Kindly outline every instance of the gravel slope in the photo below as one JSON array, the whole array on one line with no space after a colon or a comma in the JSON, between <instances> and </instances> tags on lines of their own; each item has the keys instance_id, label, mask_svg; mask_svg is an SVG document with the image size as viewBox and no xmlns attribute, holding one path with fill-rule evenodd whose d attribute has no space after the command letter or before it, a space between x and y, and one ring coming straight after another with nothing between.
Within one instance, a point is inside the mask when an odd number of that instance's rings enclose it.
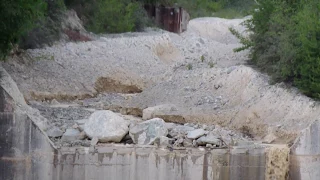
<instances>
[{"instance_id":1,"label":"gravel slope","mask_svg":"<svg viewBox=\"0 0 320 180\"><path fill-rule=\"evenodd\" d=\"M312 100L300 94L294 89L288 89L281 84L275 85L268 85L268 77L245 65L248 52L233 53L233 49L240 46L238 41L227 29L232 26L242 32L246 29L240 25L243 19L228 20L217 18L198 18L190 21L188 31L179 35L157 30L151 30L141 33L129 33L114 35L104 35L91 42L60 44L42 49L28 50L28 56L15 58L1 64L17 83L25 98L29 100L46 100L57 99L61 101L66 100L84 99L90 97L95 97L100 94L95 101L103 100L103 92L112 93L121 93L125 92L136 93L135 89L141 90L142 92L116 102L117 106L138 108L142 110L147 107L169 103L174 104L179 108L178 114L182 116L189 122L195 122L211 124L217 124L251 134L257 139L263 139L266 135L274 134L276 143L291 143L297 135L320 115L320 106ZM112 89L107 87L118 87Z\"/></svg>"}]
</instances>

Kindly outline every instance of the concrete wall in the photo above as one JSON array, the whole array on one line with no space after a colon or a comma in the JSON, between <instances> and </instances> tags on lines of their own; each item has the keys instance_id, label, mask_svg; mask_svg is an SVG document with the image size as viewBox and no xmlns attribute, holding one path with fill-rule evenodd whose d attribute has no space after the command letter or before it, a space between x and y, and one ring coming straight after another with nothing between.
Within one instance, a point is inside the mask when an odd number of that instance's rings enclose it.
<instances>
[{"instance_id":1,"label":"concrete wall","mask_svg":"<svg viewBox=\"0 0 320 180\"><path fill-rule=\"evenodd\" d=\"M27 115L22 112L19 112L14 105L13 99L0 87L0 175L0 179L9 180L13 179L18 180L48 179L50 170L53 166L53 159L54 149L49 142L47 138L35 124L31 121Z\"/></svg>"},{"instance_id":2,"label":"concrete wall","mask_svg":"<svg viewBox=\"0 0 320 180\"><path fill-rule=\"evenodd\" d=\"M62 148L58 157L57 168L55 174L57 179L95 179L100 180L104 179L113 180L201 180L199 179L208 180L232 179L255 180L265 179L265 152L263 148L259 149L234 149L230 150L224 149L218 149L210 151L198 149L178 150L170 151L166 149L160 149L152 147L134 147L109 145L101 147L91 148Z\"/></svg>"},{"instance_id":3,"label":"concrete wall","mask_svg":"<svg viewBox=\"0 0 320 180\"><path fill-rule=\"evenodd\" d=\"M302 132L300 136L296 141L294 145L292 146L290 154L290 179L295 180L316 180L320 179L320 121L317 120Z\"/></svg>"}]
</instances>

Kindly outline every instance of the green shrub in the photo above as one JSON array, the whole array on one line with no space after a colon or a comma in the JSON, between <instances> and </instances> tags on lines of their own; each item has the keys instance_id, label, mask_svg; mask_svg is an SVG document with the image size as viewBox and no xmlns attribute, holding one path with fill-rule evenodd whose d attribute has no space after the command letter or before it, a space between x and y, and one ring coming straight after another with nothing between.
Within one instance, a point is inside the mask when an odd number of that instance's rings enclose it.
<instances>
[{"instance_id":1,"label":"green shrub","mask_svg":"<svg viewBox=\"0 0 320 180\"><path fill-rule=\"evenodd\" d=\"M36 25L36 26L27 33L22 36L19 43L19 47L23 49L29 49L40 48L44 46L45 45L51 45L60 38L62 32L61 25L62 18L64 13L66 9L66 7L63 0L45 0L47 5L47 10L45 14L45 17L37 20Z\"/></svg>"},{"instance_id":2,"label":"green shrub","mask_svg":"<svg viewBox=\"0 0 320 180\"><path fill-rule=\"evenodd\" d=\"M252 33L249 38L242 37L239 33L231 29L231 32L238 37L243 45L239 50L250 49L250 53L251 63L257 65L261 70L270 74L275 82L280 82L282 81L291 83L296 86L307 95L316 98L320 98L320 20L320 2L317 0L311 0L307 3L301 0L290 1L284 0L264 0L259 3L258 10L253 13L252 18L244 23Z\"/></svg>"},{"instance_id":3,"label":"green shrub","mask_svg":"<svg viewBox=\"0 0 320 180\"><path fill-rule=\"evenodd\" d=\"M231 18L242 17L246 15L248 15L249 10L250 10L254 3L254 0L192 0L194 1L188 0L190 1L182 0L176 0L177 4L181 6L187 10L190 14L191 18L202 17L214 17Z\"/></svg>"},{"instance_id":4,"label":"green shrub","mask_svg":"<svg viewBox=\"0 0 320 180\"><path fill-rule=\"evenodd\" d=\"M18 0L14 1L10 0L4 0L0 2L0 9L1 13L0 20L1 24L0 33L0 59L4 59L12 48L14 44L19 43L20 37L30 30L35 25L35 21L41 17L43 17L46 9L46 3L42 0Z\"/></svg>"},{"instance_id":5,"label":"green shrub","mask_svg":"<svg viewBox=\"0 0 320 180\"><path fill-rule=\"evenodd\" d=\"M145 26L149 25L151 21L149 19L145 11L140 3L136 1L126 0L95 0L97 1L85 0L76 1L74 0L66 0L66 6L69 8L75 9L79 17L84 23L85 27L90 31L97 33L118 33L132 31L139 31L143 30Z\"/></svg>"}]
</instances>

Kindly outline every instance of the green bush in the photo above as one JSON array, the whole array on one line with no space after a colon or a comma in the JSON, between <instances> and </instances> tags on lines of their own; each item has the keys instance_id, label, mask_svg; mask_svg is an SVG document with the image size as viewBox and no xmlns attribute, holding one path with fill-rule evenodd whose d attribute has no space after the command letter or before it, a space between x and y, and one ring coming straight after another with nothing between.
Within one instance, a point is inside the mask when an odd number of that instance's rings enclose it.
<instances>
[{"instance_id":1,"label":"green bush","mask_svg":"<svg viewBox=\"0 0 320 180\"><path fill-rule=\"evenodd\" d=\"M214 17L231 18L242 17L249 14L248 13L254 3L254 0L191 0L188 1L184 0L176 0L177 4L181 6L187 10L190 14L191 18L202 17Z\"/></svg>"},{"instance_id":2,"label":"green bush","mask_svg":"<svg viewBox=\"0 0 320 180\"><path fill-rule=\"evenodd\" d=\"M1 13L0 20L1 24L0 33L0 57L1 59L5 58L12 48L14 44L19 42L21 36L28 32L28 31L34 27L35 21L44 16L46 8L46 3L42 0L4 0L0 2L0 9Z\"/></svg>"},{"instance_id":3,"label":"green bush","mask_svg":"<svg viewBox=\"0 0 320 180\"><path fill-rule=\"evenodd\" d=\"M67 7L75 9L78 15L83 21L86 28L90 31L97 33L106 33L104 32L113 33L118 33L132 31L139 31L143 29L147 25L150 23L145 11L140 3L136 1L126 0L95 0L97 1L83 0L78 1L72 0L66 0Z\"/></svg>"},{"instance_id":4,"label":"green bush","mask_svg":"<svg viewBox=\"0 0 320 180\"><path fill-rule=\"evenodd\" d=\"M19 47L23 49L29 49L40 48L44 46L42 45L52 45L55 41L59 40L60 36L62 32L61 25L63 14L65 12L66 8L63 0L45 0L45 1L47 5L47 9L45 13L45 17L37 20L36 25L34 28L27 33L22 36L19 43Z\"/></svg>"},{"instance_id":5,"label":"green bush","mask_svg":"<svg viewBox=\"0 0 320 180\"><path fill-rule=\"evenodd\" d=\"M301 0L290 1L288 0L265 0L260 2L253 14L252 18L244 23L252 33L248 39L242 36L233 30L230 31L239 38L244 46L236 50L250 49L250 53L251 63L255 64L262 70L270 74L275 82L286 82L291 83L296 86L307 95L316 98L320 98L320 20L320 2L317 0L311 0L307 3Z\"/></svg>"}]
</instances>

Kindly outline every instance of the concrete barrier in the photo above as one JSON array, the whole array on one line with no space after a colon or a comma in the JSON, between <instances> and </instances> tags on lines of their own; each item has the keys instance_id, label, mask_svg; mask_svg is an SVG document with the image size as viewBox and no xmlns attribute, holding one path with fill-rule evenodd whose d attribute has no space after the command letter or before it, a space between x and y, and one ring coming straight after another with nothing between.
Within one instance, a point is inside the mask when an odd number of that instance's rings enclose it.
<instances>
[{"instance_id":1,"label":"concrete barrier","mask_svg":"<svg viewBox=\"0 0 320 180\"><path fill-rule=\"evenodd\" d=\"M316 119L316 121L303 131L299 137L291 148L290 157L290 179L295 180L316 180L320 179L320 125L320 121Z\"/></svg>"}]
</instances>

